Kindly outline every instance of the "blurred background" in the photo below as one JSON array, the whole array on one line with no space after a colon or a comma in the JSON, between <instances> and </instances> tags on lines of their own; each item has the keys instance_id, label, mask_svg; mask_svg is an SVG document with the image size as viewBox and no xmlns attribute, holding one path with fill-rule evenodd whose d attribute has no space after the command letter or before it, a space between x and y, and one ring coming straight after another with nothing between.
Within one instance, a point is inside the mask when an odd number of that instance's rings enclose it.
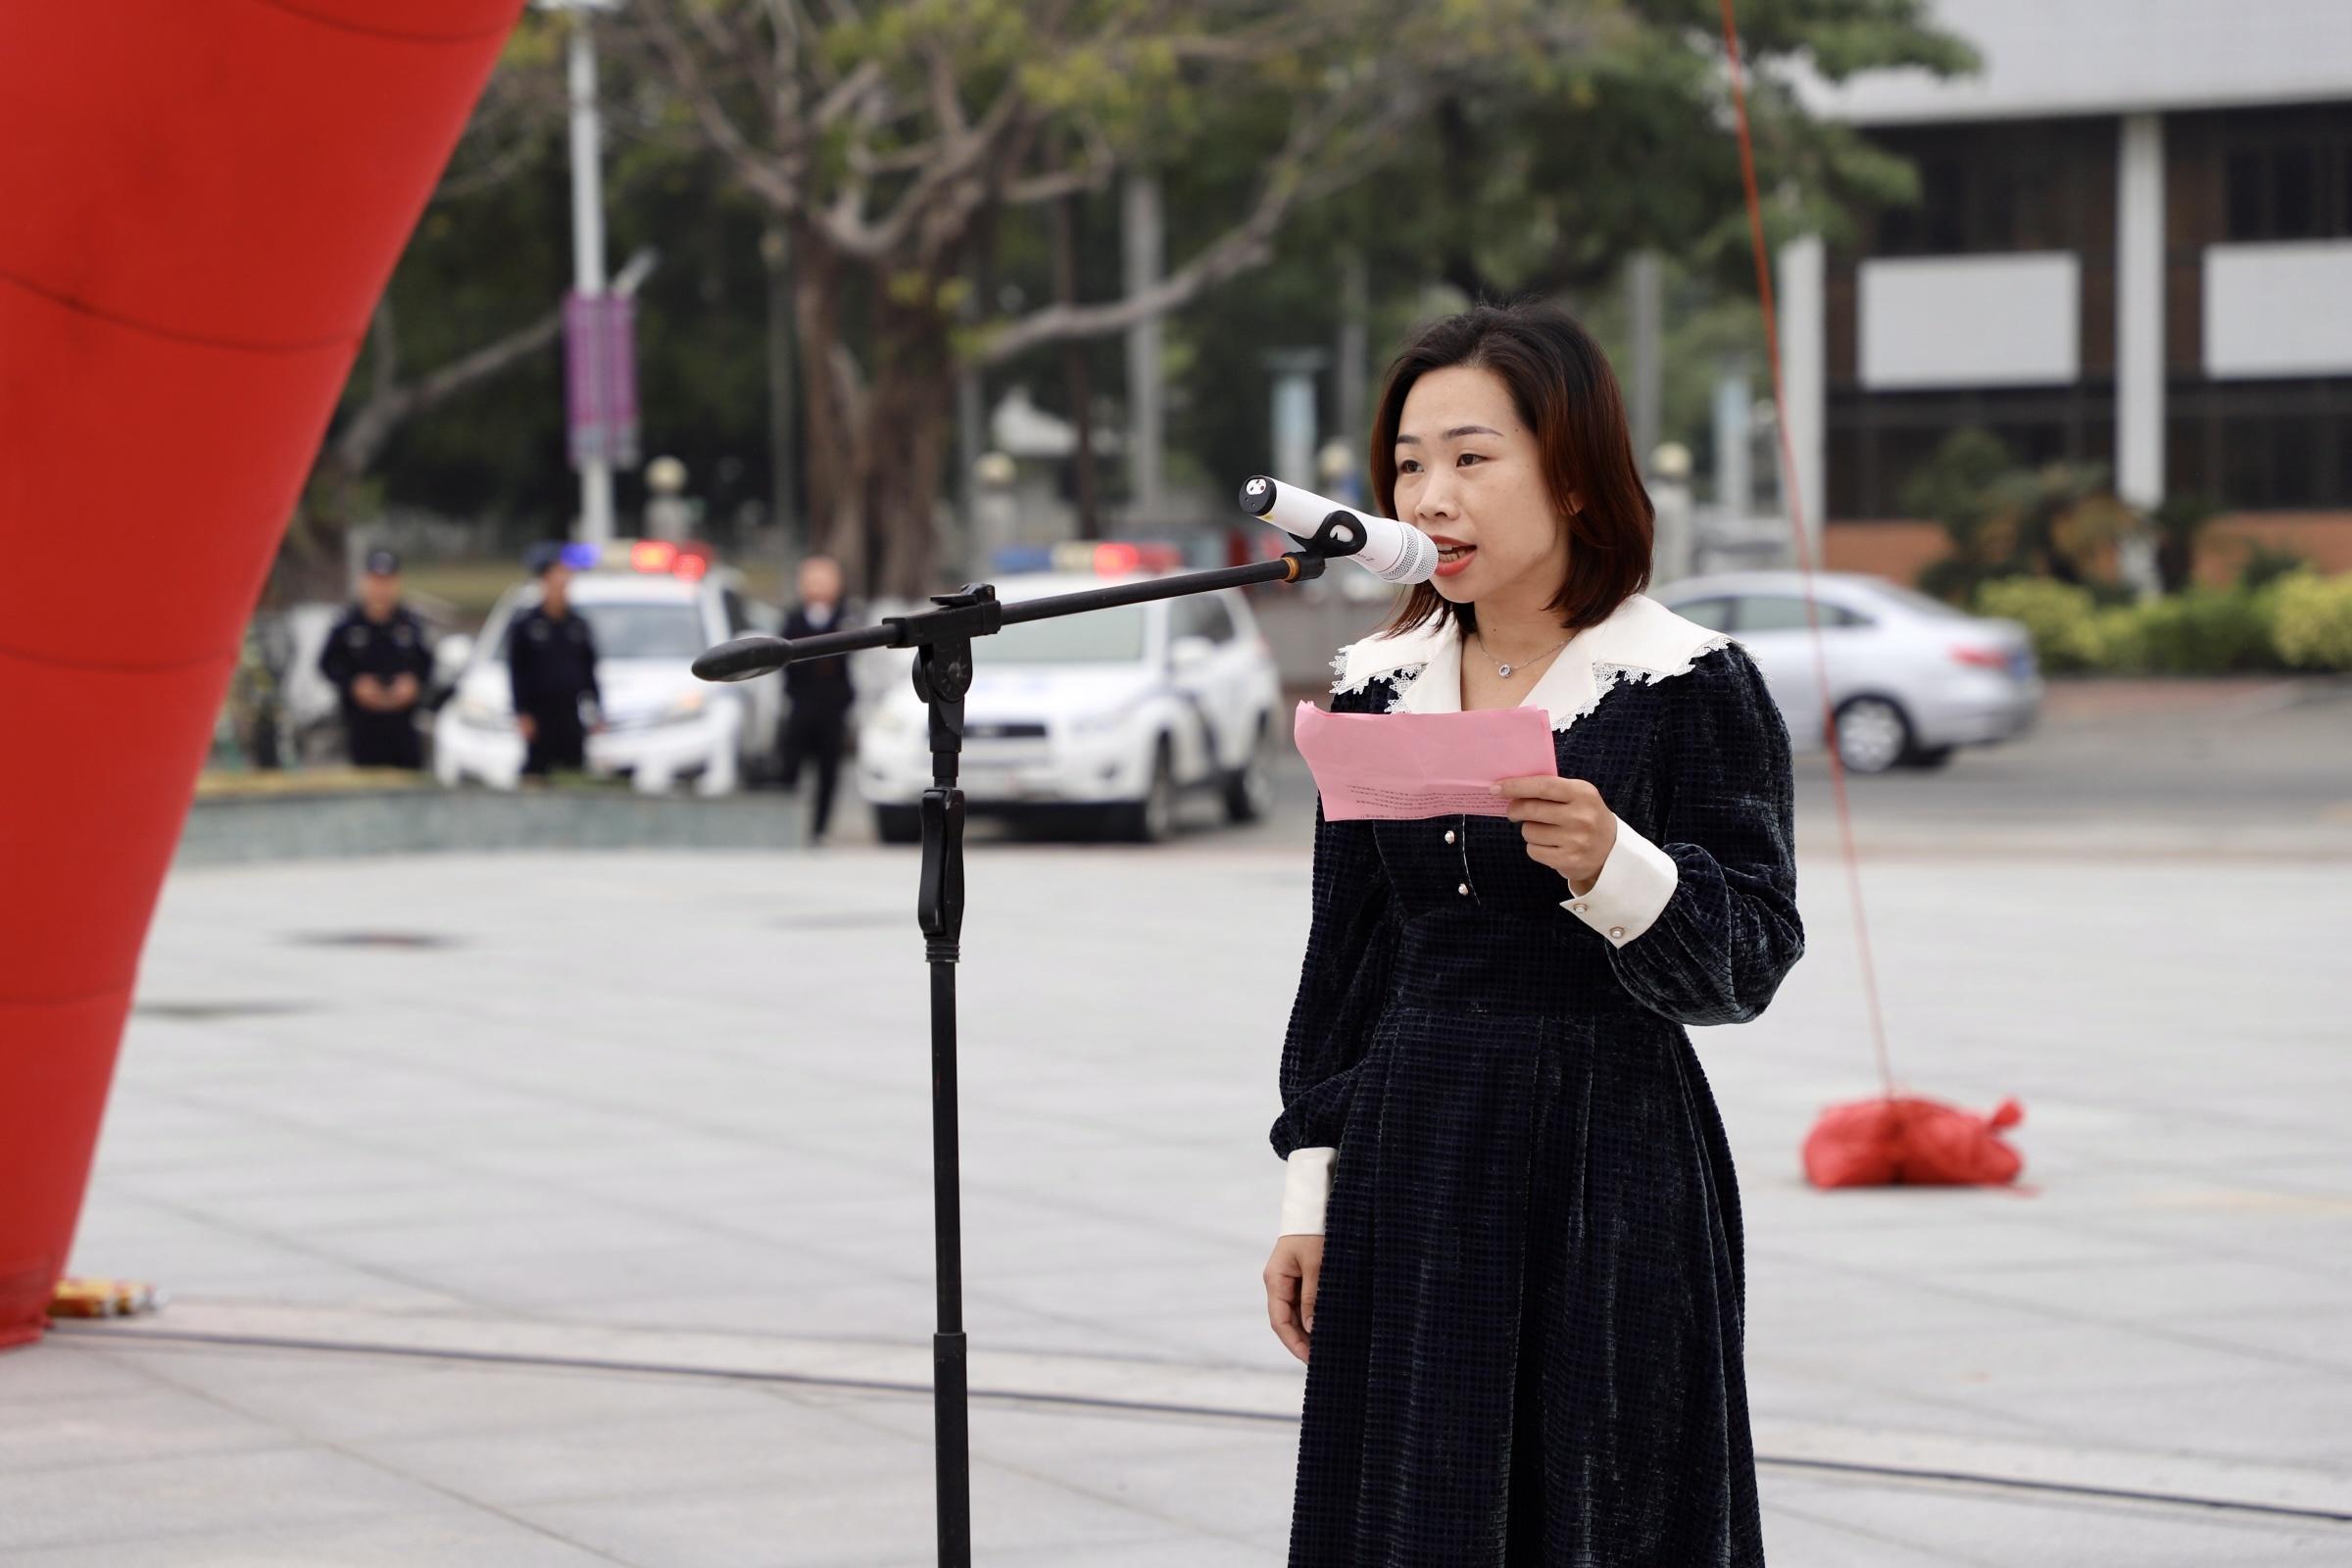
<instances>
[{"instance_id":1,"label":"blurred background","mask_svg":"<svg viewBox=\"0 0 2352 1568\"><path fill-rule=\"evenodd\" d=\"M381 302L255 615L150 945L74 1266L167 1286L172 1308L0 1361L0 1400L29 1415L0 1485L0 1555L15 1563L892 1563L928 1561L929 1172L913 815L929 763L904 653L708 688L686 666L726 637L866 622L975 580L1011 597L1274 555L1290 542L1232 504L1253 472L1365 501L1365 435L1386 364L1415 324L1483 298L1554 298L1595 331L1619 372L1660 524L1652 593L1754 652L1796 738L1808 959L1755 1025L1700 1033L1748 1198L1751 1389L1776 1564L2297 1564L2352 1560L2352 1070L2341 1045L2352 768L2352 15L2331 0L1753 0L1739 11L1779 342L1768 352L1715 0L1199 0L1045 6L1018 0L573 0L527 11ZM1303 924L1314 786L1288 742L1291 704L1328 698L1332 651L1382 623L1396 591L1343 562L1321 578L1018 628L980 644L963 778L977 819L964 985L966 1213L980 1558L1036 1565L1281 1561L1298 1378L1261 1317L1281 1172L1262 1145ZM2029 1190L1819 1194L1794 1152L1822 1105L1871 1092L1875 1007L1901 1080L1980 1108L2019 1096ZM593 685L514 665L553 614L594 632ZM551 762L517 717L581 731Z\"/></svg>"}]
</instances>

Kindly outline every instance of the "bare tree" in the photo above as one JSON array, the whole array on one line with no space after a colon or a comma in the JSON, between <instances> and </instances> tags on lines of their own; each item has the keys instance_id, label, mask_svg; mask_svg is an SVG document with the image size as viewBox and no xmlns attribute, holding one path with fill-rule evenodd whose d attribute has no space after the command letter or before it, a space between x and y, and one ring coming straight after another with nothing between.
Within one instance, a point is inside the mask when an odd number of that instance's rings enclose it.
<instances>
[{"instance_id":1,"label":"bare tree","mask_svg":"<svg viewBox=\"0 0 2352 1568\"><path fill-rule=\"evenodd\" d=\"M1126 329L1266 261L1288 216L1374 168L1427 98L1517 47L1569 48L1593 7L1581 0L641 0L629 23L697 126L789 236L800 340L811 546L841 556L863 590L914 596L932 587L934 521L958 369L1001 365L1041 346ZM1226 225L1147 290L1090 304L1066 297L1025 315L996 316L966 282L1008 216L1103 188L1120 167L1183 155L1180 122L1264 137L1260 177Z\"/></svg>"}]
</instances>

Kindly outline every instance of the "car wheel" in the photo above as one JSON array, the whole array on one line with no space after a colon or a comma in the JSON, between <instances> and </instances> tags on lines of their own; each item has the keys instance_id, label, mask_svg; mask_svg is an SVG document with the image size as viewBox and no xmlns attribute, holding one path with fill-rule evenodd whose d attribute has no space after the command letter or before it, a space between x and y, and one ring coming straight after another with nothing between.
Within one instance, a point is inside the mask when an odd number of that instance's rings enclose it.
<instances>
[{"instance_id":1,"label":"car wheel","mask_svg":"<svg viewBox=\"0 0 2352 1568\"><path fill-rule=\"evenodd\" d=\"M1863 696L1850 699L1838 709L1835 715L1835 738L1840 762L1850 773L1876 774L1893 767L1910 751L1912 730L1900 707L1886 697Z\"/></svg>"},{"instance_id":2,"label":"car wheel","mask_svg":"<svg viewBox=\"0 0 2352 1568\"><path fill-rule=\"evenodd\" d=\"M1935 747L1913 747L1901 760L1901 765L1907 768L1922 770L1930 770L1942 767L1950 761L1956 749L1950 745Z\"/></svg>"},{"instance_id":3,"label":"car wheel","mask_svg":"<svg viewBox=\"0 0 2352 1568\"><path fill-rule=\"evenodd\" d=\"M1261 716L1253 737L1250 754L1242 766L1229 775L1225 790L1225 808L1230 822L1241 823L1261 820L1271 812L1273 794L1272 729L1269 718Z\"/></svg>"},{"instance_id":4,"label":"car wheel","mask_svg":"<svg viewBox=\"0 0 2352 1568\"><path fill-rule=\"evenodd\" d=\"M1152 844L1165 842L1176 832L1177 789L1168 740L1163 736L1156 745L1152 769L1144 798L1123 808L1123 837L1135 842Z\"/></svg>"},{"instance_id":5,"label":"car wheel","mask_svg":"<svg viewBox=\"0 0 2352 1568\"><path fill-rule=\"evenodd\" d=\"M895 845L919 843L921 838L920 808L895 805L876 805L874 808L876 834L881 843Z\"/></svg>"}]
</instances>

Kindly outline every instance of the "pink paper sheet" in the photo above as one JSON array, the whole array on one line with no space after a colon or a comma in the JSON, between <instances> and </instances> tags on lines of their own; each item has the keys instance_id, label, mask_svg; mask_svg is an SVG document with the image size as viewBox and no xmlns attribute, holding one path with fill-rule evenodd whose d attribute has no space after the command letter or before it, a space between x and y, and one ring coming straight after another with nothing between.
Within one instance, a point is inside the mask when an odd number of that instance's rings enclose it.
<instances>
[{"instance_id":1,"label":"pink paper sheet","mask_svg":"<svg viewBox=\"0 0 2352 1568\"><path fill-rule=\"evenodd\" d=\"M1295 741L1316 779L1326 819L1407 819L1462 813L1506 816L1510 802L1489 790L1498 778L1558 774L1547 710L1533 707L1432 713L1331 713L1301 700L1295 715Z\"/></svg>"}]
</instances>

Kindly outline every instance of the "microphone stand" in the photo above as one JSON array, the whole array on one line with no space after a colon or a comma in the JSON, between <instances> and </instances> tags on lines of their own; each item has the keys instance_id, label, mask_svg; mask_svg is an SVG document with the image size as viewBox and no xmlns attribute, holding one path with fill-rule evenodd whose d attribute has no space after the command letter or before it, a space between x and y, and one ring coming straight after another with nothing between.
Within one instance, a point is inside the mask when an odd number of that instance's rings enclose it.
<instances>
[{"instance_id":1,"label":"microphone stand","mask_svg":"<svg viewBox=\"0 0 2352 1568\"><path fill-rule=\"evenodd\" d=\"M969 1568L970 1552L966 1343L962 1324L955 964L958 961L964 899L963 831L966 806L956 776L964 730L964 699L974 674L972 641L1010 624L1261 582L1298 582L1322 575L1325 560L1360 552L1366 540L1350 513L1330 513L1298 550L1250 565L1204 570L1010 603L1001 602L988 583L968 583L955 592L931 596L935 611L880 618L879 624L791 640L762 636L741 638L712 648L693 663L694 674L707 681L745 680L791 663L880 647L914 647L913 687L927 704L934 780L920 802L922 847L916 910L930 975L934 1193L938 1325L933 1348L938 1560L941 1568Z\"/></svg>"}]
</instances>

